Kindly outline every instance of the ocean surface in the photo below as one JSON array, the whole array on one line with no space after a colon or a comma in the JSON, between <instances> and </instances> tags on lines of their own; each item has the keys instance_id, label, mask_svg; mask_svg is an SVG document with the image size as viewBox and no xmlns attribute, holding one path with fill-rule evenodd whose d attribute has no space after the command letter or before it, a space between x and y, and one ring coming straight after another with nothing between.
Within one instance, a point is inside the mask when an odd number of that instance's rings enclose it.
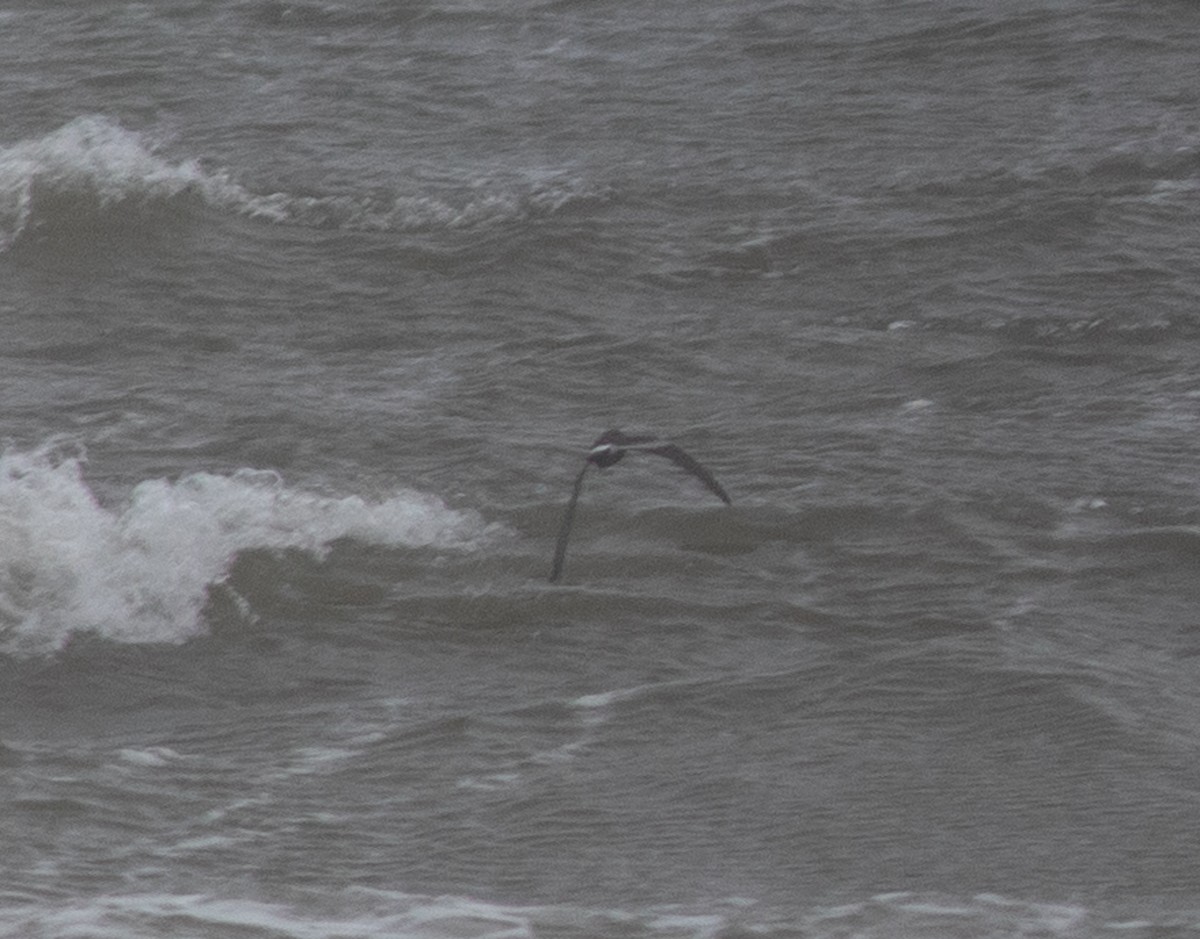
<instances>
[{"instance_id":1,"label":"ocean surface","mask_svg":"<svg viewBox=\"0 0 1200 939\"><path fill-rule=\"evenodd\" d=\"M1200 4L1193 2L638 0L12 0L0 16L0 936L18 939L754 939L1200 936ZM560 519L591 442L610 427L670 439L708 467L733 499L728 507L670 462L642 453L586 476L561 583L547 582Z\"/></svg>"}]
</instances>

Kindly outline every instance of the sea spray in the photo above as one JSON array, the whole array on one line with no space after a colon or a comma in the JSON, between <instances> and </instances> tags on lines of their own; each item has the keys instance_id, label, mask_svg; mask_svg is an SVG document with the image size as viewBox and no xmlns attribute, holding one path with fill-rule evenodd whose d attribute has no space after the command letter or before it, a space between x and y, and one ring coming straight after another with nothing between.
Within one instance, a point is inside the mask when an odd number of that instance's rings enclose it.
<instances>
[{"instance_id":1,"label":"sea spray","mask_svg":"<svg viewBox=\"0 0 1200 939\"><path fill-rule=\"evenodd\" d=\"M303 194L285 191L256 191L240 183L232 172L196 158L172 159L150 134L132 130L104 115L84 115L44 135L0 146L0 251L7 250L27 234L65 219L74 226L87 214L102 215L116 206L155 208L173 200L190 199L222 212L277 224L362 231L443 231L488 229L496 225L551 215L569 204L607 198L607 192L559 171L534 171L513 175L454 173L435 180L418 181L415 187L386 188L376 192Z\"/></svg>"},{"instance_id":2,"label":"sea spray","mask_svg":"<svg viewBox=\"0 0 1200 939\"><path fill-rule=\"evenodd\" d=\"M124 505L114 510L100 504L83 478L83 458L51 445L32 451L7 450L0 457L0 652L35 653L55 650L80 631L121 642L181 642L204 631L202 614L210 585L224 581L240 551L295 549L322 558L333 541L344 538L386 547L470 550L494 530L472 512L451 509L434 496L406 490L374 502L355 495L330 496L290 487L274 472L244 469L228 475L198 472L174 480L150 479L135 486Z\"/></svg>"}]
</instances>

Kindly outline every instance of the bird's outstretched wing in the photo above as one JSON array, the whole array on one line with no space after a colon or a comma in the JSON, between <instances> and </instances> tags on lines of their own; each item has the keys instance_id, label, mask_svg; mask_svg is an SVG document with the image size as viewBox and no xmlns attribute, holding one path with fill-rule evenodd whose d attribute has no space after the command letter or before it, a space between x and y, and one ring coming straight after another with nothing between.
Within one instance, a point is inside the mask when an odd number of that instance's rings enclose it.
<instances>
[{"instance_id":1,"label":"bird's outstretched wing","mask_svg":"<svg viewBox=\"0 0 1200 939\"><path fill-rule=\"evenodd\" d=\"M712 492L726 504L731 504L730 498L710 471L678 446L668 443L651 446L636 446L631 448L665 457L698 479Z\"/></svg>"},{"instance_id":2,"label":"bird's outstretched wing","mask_svg":"<svg viewBox=\"0 0 1200 939\"><path fill-rule=\"evenodd\" d=\"M562 574L572 523L585 476L590 465L594 464L602 468L615 464L630 450L650 453L664 457L695 477L727 505L732 503L730 498L710 471L678 446L663 441L656 437L627 435L617 430L608 430L594 442L582 468L575 479L571 496L565 510L558 534L553 562L549 579L551 583L557 582Z\"/></svg>"},{"instance_id":3,"label":"bird's outstretched wing","mask_svg":"<svg viewBox=\"0 0 1200 939\"><path fill-rule=\"evenodd\" d=\"M551 573L549 579L551 583L557 582L561 575L564 564L568 541L577 503L580 495L584 478L590 464L585 462L574 483L572 494L566 508L559 530Z\"/></svg>"}]
</instances>

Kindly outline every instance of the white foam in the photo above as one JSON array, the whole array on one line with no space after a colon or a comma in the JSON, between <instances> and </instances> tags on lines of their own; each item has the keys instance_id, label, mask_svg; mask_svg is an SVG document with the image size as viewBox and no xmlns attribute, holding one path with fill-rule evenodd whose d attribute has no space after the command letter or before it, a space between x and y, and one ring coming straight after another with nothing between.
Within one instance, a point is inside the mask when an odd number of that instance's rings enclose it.
<instances>
[{"instance_id":1,"label":"white foam","mask_svg":"<svg viewBox=\"0 0 1200 939\"><path fill-rule=\"evenodd\" d=\"M971 936L1016 935L1062 936L1097 935L1108 927L1083 907L1042 903L1007 898L991 894L961 897L895 892L877 895L866 901L821 909L806 917L804 933L816 937L856 935Z\"/></svg>"},{"instance_id":2,"label":"white foam","mask_svg":"<svg viewBox=\"0 0 1200 939\"><path fill-rule=\"evenodd\" d=\"M171 198L186 192L197 192L212 203L248 205L255 198L223 174L207 173L196 160L172 161L160 155L146 138L103 116L83 116L42 137L28 139L0 149L0 250L9 247L25 230L35 209L35 199L39 193L91 196L101 207L132 199L155 200Z\"/></svg>"},{"instance_id":3,"label":"white foam","mask_svg":"<svg viewBox=\"0 0 1200 939\"><path fill-rule=\"evenodd\" d=\"M474 181L464 192L461 184L443 183L452 192L361 196L348 194L304 196L281 193L254 195L245 192L213 193L209 201L221 202L248 216L319 228L331 227L357 231L451 231L465 229L485 229L497 225L551 214L577 198L588 198L588 192L575 181L563 177L555 179L507 179Z\"/></svg>"},{"instance_id":4,"label":"white foam","mask_svg":"<svg viewBox=\"0 0 1200 939\"><path fill-rule=\"evenodd\" d=\"M528 912L455 897L425 898L353 890L345 903L326 902L322 910L314 904L308 908L252 899L212 897L200 894L137 894L79 900L48 911L16 911L11 914L0 913L0 928L17 927L21 932L5 930L5 935L42 935L94 937L160 935L164 929L178 935L181 925L186 933L199 935L241 933L308 939L372 939L400 936L429 939L526 939L534 935Z\"/></svg>"},{"instance_id":5,"label":"white foam","mask_svg":"<svg viewBox=\"0 0 1200 939\"><path fill-rule=\"evenodd\" d=\"M565 204L592 195L571 178L558 173L534 174L524 178L467 181L446 181L457 196L420 192L380 196L346 193L311 196L282 192L257 193L241 185L228 170L206 167L197 159L170 160L151 137L128 129L104 115L82 116L43 136L0 147L0 252L9 248L38 219L41 196L88 196L100 208L125 202L159 202L190 193L214 208L266 221L307 226L390 231L473 228L553 213Z\"/></svg>"},{"instance_id":6,"label":"white foam","mask_svg":"<svg viewBox=\"0 0 1200 939\"><path fill-rule=\"evenodd\" d=\"M99 504L83 478L81 456L63 456L54 446L28 452L9 450L0 455L0 651L39 652L60 648L75 632L90 631L119 642L181 642L203 631L202 614L209 586L225 579L237 554L248 549L297 549L322 557L334 540L346 538L388 547L432 547L462 551L477 546L492 530L475 513L452 510L433 496L407 490L375 502L354 495L333 497L289 487L274 473L246 470L229 475L194 473L177 480L152 479L135 486L124 505L112 510Z\"/></svg>"},{"instance_id":7,"label":"white foam","mask_svg":"<svg viewBox=\"0 0 1200 939\"><path fill-rule=\"evenodd\" d=\"M1139 933L1193 934L1191 916L1168 916L1158 920L1105 920L1081 907L1057 906L992 897L919 897L908 894L892 894L794 916L764 909L759 913L756 900L734 897L708 902L706 910L672 906L642 910L599 909L580 906L507 906L455 895L427 896L359 887L339 889L321 888L308 893L297 889L278 899L179 893L140 893L82 898L64 903L0 909L0 933L7 935L122 937L173 935L259 934L297 939L529 939L534 936L644 936L656 939L711 939L721 935L839 937L1045 936L1049 939Z\"/></svg>"},{"instance_id":8,"label":"white foam","mask_svg":"<svg viewBox=\"0 0 1200 939\"><path fill-rule=\"evenodd\" d=\"M181 755L171 748L159 746L153 746L142 748L124 748L118 751L117 755L123 762L144 768L158 768L177 762L182 759Z\"/></svg>"}]
</instances>

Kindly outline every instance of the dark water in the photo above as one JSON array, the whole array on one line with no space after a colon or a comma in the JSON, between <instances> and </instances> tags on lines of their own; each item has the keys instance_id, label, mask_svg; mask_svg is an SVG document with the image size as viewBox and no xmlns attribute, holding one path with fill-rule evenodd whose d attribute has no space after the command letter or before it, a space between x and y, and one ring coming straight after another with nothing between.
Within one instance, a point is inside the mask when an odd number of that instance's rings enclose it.
<instances>
[{"instance_id":1,"label":"dark water","mask_svg":"<svg viewBox=\"0 0 1200 939\"><path fill-rule=\"evenodd\" d=\"M1200 12L1195 3L468 2L27 2L0 12L0 837L0 935L19 937L772 937L1179 936L1200 934L1200 522L1195 487L1200 446L1200 97L1194 75ZM546 583L558 522L588 444L607 427L668 436L710 467L734 500L728 509L672 465L643 453L586 479L562 585Z\"/></svg>"}]
</instances>

